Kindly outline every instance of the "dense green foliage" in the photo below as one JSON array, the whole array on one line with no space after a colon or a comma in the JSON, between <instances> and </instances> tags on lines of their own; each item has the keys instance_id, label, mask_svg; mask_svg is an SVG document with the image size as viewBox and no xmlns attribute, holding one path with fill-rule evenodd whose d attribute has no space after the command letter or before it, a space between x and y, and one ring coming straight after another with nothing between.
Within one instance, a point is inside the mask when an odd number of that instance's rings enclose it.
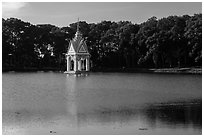
<instances>
[{"instance_id":1,"label":"dense green foliage","mask_svg":"<svg viewBox=\"0 0 204 137\"><path fill-rule=\"evenodd\" d=\"M109 21L105 21L95 24L96 23L89 24L83 21L80 22L80 30L85 38L91 55L92 68L99 68L103 67L116 68L131 68L140 67L153 68L176 67L182 67L201 66L202 60L202 14L196 14L193 16L186 15L182 16L170 16L166 18L158 19L156 17L152 17L142 24L134 24L128 21L113 22ZM65 54L67 51L69 40L73 38L76 31L77 22L69 25L69 26L60 28L49 24L37 25L33 25L15 18L11 18L9 19L2 19L2 51L3 69L9 68L14 70L19 69L33 68L37 69L50 68L55 68L59 70L64 70L66 66Z\"/></svg>"}]
</instances>

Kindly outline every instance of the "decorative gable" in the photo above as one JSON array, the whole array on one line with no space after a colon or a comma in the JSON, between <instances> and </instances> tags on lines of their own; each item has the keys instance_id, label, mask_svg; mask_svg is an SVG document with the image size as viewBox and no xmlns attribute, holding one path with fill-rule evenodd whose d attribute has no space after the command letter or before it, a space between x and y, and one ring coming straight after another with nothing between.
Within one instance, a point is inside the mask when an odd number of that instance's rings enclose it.
<instances>
[{"instance_id":1,"label":"decorative gable","mask_svg":"<svg viewBox=\"0 0 204 137\"><path fill-rule=\"evenodd\" d=\"M85 53L86 52L87 52L83 45L84 44L82 44L79 50L79 52Z\"/></svg>"},{"instance_id":2,"label":"decorative gable","mask_svg":"<svg viewBox=\"0 0 204 137\"><path fill-rule=\"evenodd\" d=\"M85 41L83 37L82 38L82 34L78 31L77 31L74 38L71 40L70 40L68 52L69 55L74 55L79 53L80 55L84 54L85 55L89 55L88 49Z\"/></svg>"},{"instance_id":3,"label":"decorative gable","mask_svg":"<svg viewBox=\"0 0 204 137\"><path fill-rule=\"evenodd\" d=\"M75 51L72 44L70 44L69 52L67 53L74 53Z\"/></svg>"}]
</instances>

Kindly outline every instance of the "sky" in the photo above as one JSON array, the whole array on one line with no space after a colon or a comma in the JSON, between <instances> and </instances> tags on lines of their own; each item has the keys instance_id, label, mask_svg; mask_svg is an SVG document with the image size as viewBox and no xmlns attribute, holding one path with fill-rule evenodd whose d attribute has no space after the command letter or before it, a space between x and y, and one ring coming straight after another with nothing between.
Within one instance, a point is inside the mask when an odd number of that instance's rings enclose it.
<instances>
[{"instance_id":1,"label":"sky","mask_svg":"<svg viewBox=\"0 0 204 137\"><path fill-rule=\"evenodd\" d=\"M63 27L68 26L72 23L77 22L78 17L80 21L85 21L88 23L98 23L104 20L117 21L115 22L122 21L129 21L139 24L148 20L150 17L155 16L159 19L163 17L167 17L171 15L175 15L180 16L188 14L189 15L193 15L198 13L202 13L202 2L160 2L162 3L156 2L94 2L36 2L2 2L2 16L4 19L12 17L20 19L26 22L29 22L33 24L50 24L55 25L59 27Z\"/></svg>"}]
</instances>

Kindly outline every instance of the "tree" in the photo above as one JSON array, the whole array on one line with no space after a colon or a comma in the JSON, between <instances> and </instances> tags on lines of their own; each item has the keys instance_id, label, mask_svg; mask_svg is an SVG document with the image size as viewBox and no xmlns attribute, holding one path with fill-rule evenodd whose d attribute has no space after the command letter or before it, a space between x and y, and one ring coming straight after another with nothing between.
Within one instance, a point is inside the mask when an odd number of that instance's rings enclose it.
<instances>
[{"instance_id":1,"label":"tree","mask_svg":"<svg viewBox=\"0 0 204 137\"><path fill-rule=\"evenodd\" d=\"M137 35L138 43L139 49L138 47L140 54L140 58L138 60L138 64L141 65L148 67L152 67L153 65L152 56L156 48L154 47L157 45L153 44L153 39L155 43L155 40L153 38L155 37L155 33L158 31L157 22L158 22L156 17L152 17L145 22L140 25L140 28Z\"/></svg>"},{"instance_id":2,"label":"tree","mask_svg":"<svg viewBox=\"0 0 204 137\"><path fill-rule=\"evenodd\" d=\"M200 65L202 64L202 14L196 14L190 18L189 17L189 21L188 19L186 23L185 33L184 35L185 37L188 41L187 46L188 44L189 50L189 54L192 59L193 59L194 63L192 64L197 65L201 66Z\"/></svg>"},{"instance_id":3,"label":"tree","mask_svg":"<svg viewBox=\"0 0 204 137\"><path fill-rule=\"evenodd\" d=\"M114 68L151 67L161 68L166 67L179 67L202 66L202 14L196 14L193 16L186 15L182 16L171 16L160 19L153 17L140 24L134 24L128 21L110 22L112 21L102 21L99 23L88 23L84 21L79 22L80 30L86 41L91 57L92 64L94 68L110 67ZM69 42L75 35L77 28L77 22L73 23L68 26L60 28L56 26L49 24L33 25L15 18L11 18L9 19L2 19L2 57L3 61L2 64L3 68L18 69L35 68L39 69L48 68L55 68L59 70L62 70L66 68L65 54L67 50Z\"/></svg>"}]
</instances>

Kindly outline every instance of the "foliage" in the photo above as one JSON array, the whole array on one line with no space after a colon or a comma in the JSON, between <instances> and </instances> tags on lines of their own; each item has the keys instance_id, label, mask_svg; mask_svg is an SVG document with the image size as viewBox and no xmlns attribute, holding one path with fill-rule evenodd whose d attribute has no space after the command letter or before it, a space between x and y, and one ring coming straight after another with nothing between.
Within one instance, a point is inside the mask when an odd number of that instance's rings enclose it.
<instances>
[{"instance_id":1,"label":"foliage","mask_svg":"<svg viewBox=\"0 0 204 137\"><path fill-rule=\"evenodd\" d=\"M102 21L99 23L88 23L84 21L79 22L80 30L85 38L91 55L92 67L96 68L107 67L116 68L153 67L159 68L166 67L179 67L202 66L202 14L196 14L192 16L185 15L183 16L170 16L166 18L158 19L156 17L152 17L142 24L134 24L128 21L113 22L109 21ZM55 68L59 70L64 70L66 67L66 63L65 56L69 42L74 36L77 27L77 23L73 23L68 26L60 28L49 24L35 25L20 20L15 18L8 19L2 19L2 51L3 69L10 68L14 70L21 68L21 69L32 68L40 69L45 68Z\"/></svg>"}]
</instances>

